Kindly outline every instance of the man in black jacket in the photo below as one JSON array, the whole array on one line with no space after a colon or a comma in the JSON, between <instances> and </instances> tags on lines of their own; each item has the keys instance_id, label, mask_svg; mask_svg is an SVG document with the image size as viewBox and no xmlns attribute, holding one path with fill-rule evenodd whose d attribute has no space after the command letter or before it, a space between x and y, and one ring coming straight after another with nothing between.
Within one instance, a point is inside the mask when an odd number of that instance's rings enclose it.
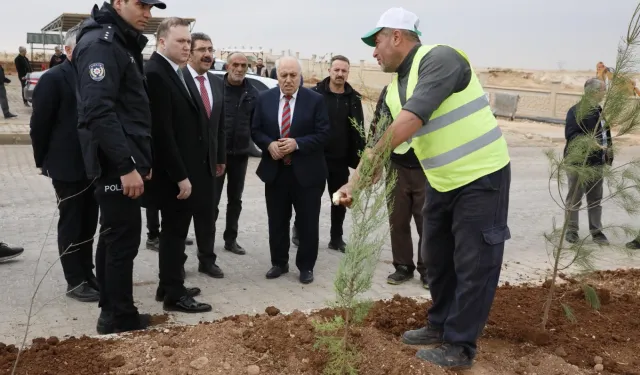
<instances>
[{"instance_id":1,"label":"man in black jacket","mask_svg":"<svg viewBox=\"0 0 640 375\"><path fill-rule=\"evenodd\" d=\"M606 89L605 83L597 78L593 78L586 81L584 86L585 94L580 103L570 108L566 116L565 133L566 144L564 150L565 158L569 151L571 143L576 137L583 136L593 137L601 145L601 149L593 152L588 156L587 165L599 168L605 164L611 165L613 161L611 150L612 140L610 129L601 117L602 109L598 103L602 100ZM600 245L608 245L609 241L603 233L601 220L602 212L601 202L603 191L603 182L602 178L592 181L580 183L578 174L568 172L568 190L566 202L570 212L570 216L566 240L571 243L575 243L580 240L578 235L579 225L579 210L581 205L582 197L586 194L588 208L589 228L594 242Z\"/></svg>"},{"instance_id":2,"label":"man in black jacket","mask_svg":"<svg viewBox=\"0 0 640 375\"><path fill-rule=\"evenodd\" d=\"M69 61L65 60L42 76L33 93L33 111L30 124L30 132L36 167L41 169L43 174L51 179L58 201L59 216L58 225L58 244L60 259L67 285L67 296L82 302L95 302L99 300L99 286L93 271L93 238L96 231L98 219L98 205L95 199L92 183L86 174L77 131L76 80L74 69ZM77 28L68 31L65 37L65 48L70 56L76 44Z\"/></svg>"},{"instance_id":3,"label":"man in black jacket","mask_svg":"<svg viewBox=\"0 0 640 375\"><path fill-rule=\"evenodd\" d=\"M51 58L50 60L49 67L50 69L65 62L67 59L67 55L63 53L62 52L60 48L61 47L56 46L55 49L54 54Z\"/></svg>"},{"instance_id":4,"label":"man in black jacket","mask_svg":"<svg viewBox=\"0 0 640 375\"><path fill-rule=\"evenodd\" d=\"M329 69L329 76L311 89L323 95L328 111L331 127L331 133L330 138L325 147L325 157L328 168L327 186L330 198L341 187L349 181L349 167L356 168L360 160L359 156L365 146L363 125L364 119L361 96L347 81L350 68L350 62L345 56L337 55L332 57ZM343 225L347 210L344 206L331 204L331 223L329 248L344 252L346 245L343 239ZM298 241L297 231L294 223L292 242L297 245Z\"/></svg>"},{"instance_id":5,"label":"man in black jacket","mask_svg":"<svg viewBox=\"0 0 640 375\"><path fill-rule=\"evenodd\" d=\"M224 77L224 125L226 137L227 164L224 173L216 179L215 213L214 218L216 222L219 214L219 206L226 176L228 175L227 196L226 226L223 236L226 250L236 254L242 255L247 252L237 243L239 217L242 209L242 197L248 163L249 151L252 146L251 137L251 123L256 99L259 93L245 77L247 72L248 60L243 53L232 53L227 60L227 73Z\"/></svg>"},{"instance_id":6,"label":"man in black jacket","mask_svg":"<svg viewBox=\"0 0 640 375\"><path fill-rule=\"evenodd\" d=\"M15 68L16 68L21 85L21 92L23 100L25 106L29 106L28 102L24 96L24 89L26 85L26 75L33 71L29 60L26 56L27 51L25 47L21 46L19 48L19 53L14 60Z\"/></svg>"},{"instance_id":7,"label":"man in black jacket","mask_svg":"<svg viewBox=\"0 0 640 375\"><path fill-rule=\"evenodd\" d=\"M6 119L17 117L17 115L13 114L9 111L9 107L6 89L4 85L12 82L5 76L4 69L2 65L0 65L0 109L2 110L3 114Z\"/></svg>"},{"instance_id":8,"label":"man in black jacket","mask_svg":"<svg viewBox=\"0 0 640 375\"><path fill-rule=\"evenodd\" d=\"M151 179L152 173L151 114L144 75L142 51L148 41L142 33L151 16L151 8L155 6L163 9L167 6L159 0L111 0L111 4L105 2L101 8L93 7L91 18L84 22L72 57L77 79L78 132L88 178L96 180L96 198L100 207L101 226L96 255L97 276L99 283L101 312L97 327L98 333L122 332L146 328L149 324L150 314L139 314L134 304L132 289L133 262L138 252L142 222L139 199L144 191L144 179Z\"/></svg>"}]
</instances>

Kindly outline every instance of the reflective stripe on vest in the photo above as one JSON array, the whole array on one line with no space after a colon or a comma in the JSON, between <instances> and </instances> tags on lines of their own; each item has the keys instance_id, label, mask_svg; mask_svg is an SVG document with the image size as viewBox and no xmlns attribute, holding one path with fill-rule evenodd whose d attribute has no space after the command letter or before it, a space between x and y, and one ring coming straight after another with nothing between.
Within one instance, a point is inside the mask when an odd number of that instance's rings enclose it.
<instances>
[{"instance_id":1,"label":"reflective stripe on vest","mask_svg":"<svg viewBox=\"0 0 640 375\"><path fill-rule=\"evenodd\" d=\"M406 143L412 147L423 167L424 172L430 184L435 190L443 192L452 190L465 185L479 178L502 168L510 161L506 142L490 109L488 100L472 68L472 76L467 88L448 97L431 116L428 122L413 135ZM408 101L417 85L420 60L437 44L432 46L421 46L414 57L408 79L406 97ZM385 103L389 108L392 118L396 118L402 109L396 76L387 88ZM468 59L464 52L457 50L463 58Z\"/></svg>"}]
</instances>

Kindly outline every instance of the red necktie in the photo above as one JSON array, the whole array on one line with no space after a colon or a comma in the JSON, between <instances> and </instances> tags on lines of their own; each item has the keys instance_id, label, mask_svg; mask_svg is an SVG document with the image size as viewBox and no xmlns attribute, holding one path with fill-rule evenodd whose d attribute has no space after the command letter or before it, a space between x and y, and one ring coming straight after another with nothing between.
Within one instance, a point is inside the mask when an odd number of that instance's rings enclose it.
<instances>
[{"instance_id":1,"label":"red necktie","mask_svg":"<svg viewBox=\"0 0 640 375\"><path fill-rule=\"evenodd\" d=\"M285 99L285 103L283 109L282 115L281 130L281 134L282 138L288 138L289 136L291 124L291 116L290 101L292 97L286 94ZM291 158L290 154L284 156L283 161L285 165L291 165Z\"/></svg>"},{"instance_id":2,"label":"red necktie","mask_svg":"<svg viewBox=\"0 0 640 375\"><path fill-rule=\"evenodd\" d=\"M210 118L211 112L211 107L210 102L207 91L204 85L205 80L205 76L198 76L195 78L199 81L200 85L200 93L203 104L207 113L207 118Z\"/></svg>"}]
</instances>

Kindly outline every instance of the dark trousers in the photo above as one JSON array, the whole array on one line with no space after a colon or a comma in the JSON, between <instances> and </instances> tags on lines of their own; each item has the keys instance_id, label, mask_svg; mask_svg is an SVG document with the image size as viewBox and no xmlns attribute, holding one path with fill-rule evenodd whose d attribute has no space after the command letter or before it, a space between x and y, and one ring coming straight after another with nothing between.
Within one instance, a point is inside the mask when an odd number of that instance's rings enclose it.
<instances>
[{"instance_id":1,"label":"dark trousers","mask_svg":"<svg viewBox=\"0 0 640 375\"><path fill-rule=\"evenodd\" d=\"M91 180L72 182L67 182L51 180L58 199L59 218L58 223L58 246L62 268L68 285L75 287L94 277L93 271L94 267L93 256L93 239L95 235L98 221L98 204L94 196L95 190Z\"/></svg>"},{"instance_id":2,"label":"dark trousers","mask_svg":"<svg viewBox=\"0 0 640 375\"><path fill-rule=\"evenodd\" d=\"M505 241L511 237L507 223L511 174L510 163L503 168L466 185L448 192L439 192L427 185L422 253L427 266L427 277L433 302L432 306L428 311L429 323L435 327L443 329L445 342L464 346L471 359L475 357L477 340L481 333L488 317L498 284L503 257Z\"/></svg>"},{"instance_id":3,"label":"dark trousers","mask_svg":"<svg viewBox=\"0 0 640 375\"><path fill-rule=\"evenodd\" d=\"M347 160L335 159L327 159L328 175L327 182L327 186L330 202L330 212L331 226L330 233L331 239L341 239L343 235L343 226L346 215L346 208L342 205L333 205L331 201L334 193L340 188L347 183L350 174ZM297 230L298 225L297 212L294 224Z\"/></svg>"},{"instance_id":4,"label":"dark trousers","mask_svg":"<svg viewBox=\"0 0 640 375\"><path fill-rule=\"evenodd\" d=\"M7 94L6 89L4 85L4 83L0 83L0 109L1 109L4 116L8 116L10 113Z\"/></svg>"},{"instance_id":5,"label":"dark trousers","mask_svg":"<svg viewBox=\"0 0 640 375\"><path fill-rule=\"evenodd\" d=\"M299 245L296 256L296 265L299 270L313 270L317 259L319 235L319 219L321 200L324 186L310 187L303 187L298 183L291 166L280 165L278 175L273 183L265 184L265 192L269 229L269 242L272 266L284 266L288 264L289 259L290 237L289 237L292 212L292 205L296 212Z\"/></svg>"},{"instance_id":6,"label":"dark trousers","mask_svg":"<svg viewBox=\"0 0 640 375\"><path fill-rule=\"evenodd\" d=\"M159 209L147 208L145 209L147 224L147 239L153 239L158 238L160 234L160 226Z\"/></svg>"},{"instance_id":7,"label":"dark trousers","mask_svg":"<svg viewBox=\"0 0 640 375\"><path fill-rule=\"evenodd\" d=\"M181 270L186 259L185 250L185 241L190 226L191 218L193 217L199 261L202 264L216 264L216 255L213 250L214 243L213 224L213 212L212 205L203 205L203 208L195 212L185 205L169 206L161 210L162 222L162 229L159 241L159 270L160 286L165 290L167 298L175 302L186 292L181 274Z\"/></svg>"},{"instance_id":8,"label":"dark trousers","mask_svg":"<svg viewBox=\"0 0 640 375\"><path fill-rule=\"evenodd\" d=\"M138 311L134 304L132 279L134 260L138 253L142 223L141 216L140 201L123 195L122 186L119 178L106 178L97 180L95 194L100 210L100 234L96 252L96 271L100 289L100 301L99 306L104 310L113 312L115 328L122 328L135 327L138 321Z\"/></svg>"},{"instance_id":9,"label":"dark trousers","mask_svg":"<svg viewBox=\"0 0 640 375\"><path fill-rule=\"evenodd\" d=\"M26 86L26 80L24 80L20 79L21 86L21 90L22 98L24 103L27 103L27 101L24 95L24 89Z\"/></svg>"},{"instance_id":10,"label":"dark trousers","mask_svg":"<svg viewBox=\"0 0 640 375\"><path fill-rule=\"evenodd\" d=\"M418 271L422 277L426 277L426 268L423 259L422 252L423 208L425 203L426 185L427 181L422 168L408 168L391 161L389 170L396 172L397 179L391 198L393 199L389 217L391 244L394 267L406 266L410 272L416 271L416 266L413 260L414 252L411 231L411 220L413 217L419 237L417 267Z\"/></svg>"},{"instance_id":11,"label":"dark trousers","mask_svg":"<svg viewBox=\"0 0 640 375\"><path fill-rule=\"evenodd\" d=\"M246 173L248 165L248 155L227 155L226 166L224 174L216 179L215 198L214 221L214 234L215 232L215 227L219 214L219 206L225 182L228 176L227 193L227 200L226 223L225 229L223 236L225 244L232 244L237 240L239 219L242 209L242 197L244 189Z\"/></svg>"}]
</instances>

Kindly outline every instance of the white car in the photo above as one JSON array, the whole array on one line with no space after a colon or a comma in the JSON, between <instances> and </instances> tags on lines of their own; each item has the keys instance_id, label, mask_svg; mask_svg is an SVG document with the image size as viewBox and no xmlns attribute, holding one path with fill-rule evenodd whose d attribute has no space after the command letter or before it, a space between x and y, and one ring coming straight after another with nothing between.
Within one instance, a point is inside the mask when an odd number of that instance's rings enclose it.
<instances>
[{"instance_id":1,"label":"white car","mask_svg":"<svg viewBox=\"0 0 640 375\"><path fill-rule=\"evenodd\" d=\"M278 86L278 81L274 79L260 76L252 74L247 74L246 77L253 86L260 92L273 88ZM252 148L249 154L253 157L261 157L262 152L252 141ZM223 77L226 73L226 71L216 70L210 70L210 74L211 73L217 76Z\"/></svg>"}]
</instances>

